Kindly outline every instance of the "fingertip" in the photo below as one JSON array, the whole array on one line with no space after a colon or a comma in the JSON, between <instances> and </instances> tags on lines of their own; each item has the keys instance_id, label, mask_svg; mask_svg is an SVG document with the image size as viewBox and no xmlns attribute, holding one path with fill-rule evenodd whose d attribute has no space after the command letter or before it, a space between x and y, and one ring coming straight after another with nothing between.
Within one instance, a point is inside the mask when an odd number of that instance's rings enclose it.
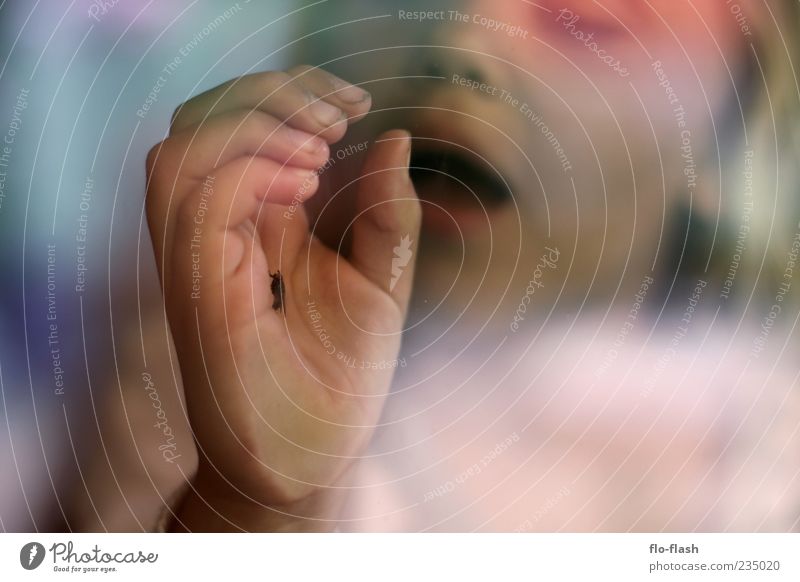
<instances>
[{"instance_id":1,"label":"fingertip","mask_svg":"<svg viewBox=\"0 0 800 582\"><path fill-rule=\"evenodd\" d=\"M362 99L353 103L343 103L343 107L347 109L349 114L348 123L353 124L357 123L366 117L372 107L372 99L371 94L365 91Z\"/></svg>"},{"instance_id":2,"label":"fingertip","mask_svg":"<svg viewBox=\"0 0 800 582\"><path fill-rule=\"evenodd\" d=\"M406 172L410 181L410 168L412 149L412 137L410 133L404 130L400 130L406 135L405 142L405 160Z\"/></svg>"},{"instance_id":3,"label":"fingertip","mask_svg":"<svg viewBox=\"0 0 800 582\"><path fill-rule=\"evenodd\" d=\"M276 173L263 197L264 202L287 205L301 204L313 196L319 188L319 171L298 167L285 165Z\"/></svg>"},{"instance_id":4,"label":"fingertip","mask_svg":"<svg viewBox=\"0 0 800 582\"><path fill-rule=\"evenodd\" d=\"M403 144L402 148L399 154L403 168L404 177L407 183L413 191L413 184L411 180L410 171L412 148L412 138L409 132L400 129L402 135L401 140Z\"/></svg>"},{"instance_id":5,"label":"fingertip","mask_svg":"<svg viewBox=\"0 0 800 582\"><path fill-rule=\"evenodd\" d=\"M381 134L375 140L375 144L379 144L383 147L383 144L393 146L392 154L397 157L398 164L405 163L406 168L410 160L411 144L411 135L406 129L392 129Z\"/></svg>"},{"instance_id":6,"label":"fingertip","mask_svg":"<svg viewBox=\"0 0 800 582\"><path fill-rule=\"evenodd\" d=\"M328 147L324 139L311 133L284 125L286 134L292 143L301 151L312 154L318 154Z\"/></svg>"},{"instance_id":7,"label":"fingertip","mask_svg":"<svg viewBox=\"0 0 800 582\"><path fill-rule=\"evenodd\" d=\"M310 184L317 185L319 182L319 175L318 171L314 170L309 171L307 168L288 167L287 171L292 175L295 180L302 184Z\"/></svg>"}]
</instances>

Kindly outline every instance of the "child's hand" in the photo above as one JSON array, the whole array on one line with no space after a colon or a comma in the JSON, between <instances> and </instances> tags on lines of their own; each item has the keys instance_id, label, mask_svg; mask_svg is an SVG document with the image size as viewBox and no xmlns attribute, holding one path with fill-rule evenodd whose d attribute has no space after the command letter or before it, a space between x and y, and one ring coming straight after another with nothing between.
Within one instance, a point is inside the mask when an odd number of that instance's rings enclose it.
<instances>
[{"instance_id":1,"label":"child's hand","mask_svg":"<svg viewBox=\"0 0 800 582\"><path fill-rule=\"evenodd\" d=\"M370 95L317 68L301 67L285 72L269 72L236 79L188 101L176 111L168 137L148 154L147 214L165 297L166 309L178 353L190 419L200 453L200 471L178 517L188 529L324 529L334 519L339 497L332 487L367 444L390 386L409 296L421 209L407 172L410 138L400 130L386 133L371 145L360 184L352 232L352 251L346 259L312 237L302 201L315 193L319 182L314 170L327 162L330 144L342 138L350 124L364 116L370 108ZM393 280L394 249L410 236L412 256L400 277ZM272 295L272 276L280 270L283 298L276 283Z\"/></svg>"}]
</instances>

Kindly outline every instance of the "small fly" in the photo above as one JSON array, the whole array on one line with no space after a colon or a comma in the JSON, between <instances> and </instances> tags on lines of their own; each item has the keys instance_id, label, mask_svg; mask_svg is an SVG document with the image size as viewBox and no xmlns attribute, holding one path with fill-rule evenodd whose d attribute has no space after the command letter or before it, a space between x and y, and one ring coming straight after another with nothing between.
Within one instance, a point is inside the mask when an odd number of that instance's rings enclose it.
<instances>
[{"instance_id":1,"label":"small fly","mask_svg":"<svg viewBox=\"0 0 800 582\"><path fill-rule=\"evenodd\" d=\"M273 302L272 307L274 311L282 311L285 295L285 287L281 273L279 270L274 273L268 273L272 280L271 281L271 290L273 297Z\"/></svg>"}]
</instances>

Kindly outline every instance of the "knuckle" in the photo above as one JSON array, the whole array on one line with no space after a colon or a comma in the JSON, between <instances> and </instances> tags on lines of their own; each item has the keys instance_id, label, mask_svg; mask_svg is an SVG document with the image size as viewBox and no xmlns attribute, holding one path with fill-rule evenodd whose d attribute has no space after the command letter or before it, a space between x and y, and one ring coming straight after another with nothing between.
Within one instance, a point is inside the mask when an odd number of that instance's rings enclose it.
<instances>
[{"instance_id":1,"label":"knuckle","mask_svg":"<svg viewBox=\"0 0 800 582\"><path fill-rule=\"evenodd\" d=\"M289 75L293 78L297 78L298 77L306 74L310 71L321 70L316 67L306 64L302 64L293 67L288 70Z\"/></svg>"},{"instance_id":2,"label":"knuckle","mask_svg":"<svg viewBox=\"0 0 800 582\"><path fill-rule=\"evenodd\" d=\"M284 71L270 71L268 72L259 74L258 83L259 87L263 90L266 98L268 98L275 93L286 88L288 86L293 82L293 77Z\"/></svg>"},{"instance_id":3,"label":"knuckle","mask_svg":"<svg viewBox=\"0 0 800 582\"><path fill-rule=\"evenodd\" d=\"M262 141L267 139L275 128L269 123L270 119L268 115L258 110L249 110L237 113L237 126L241 134Z\"/></svg>"},{"instance_id":4,"label":"knuckle","mask_svg":"<svg viewBox=\"0 0 800 582\"><path fill-rule=\"evenodd\" d=\"M382 235L394 234L403 229L403 222L400 217L396 203L389 203L387 204L377 204L370 209L367 214L372 223L373 228Z\"/></svg>"},{"instance_id":5,"label":"knuckle","mask_svg":"<svg viewBox=\"0 0 800 582\"><path fill-rule=\"evenodd\" d=\"M151 232L152 233L156 224L156 218L157 206L154 200L154 196L152 192L147 192L145 198L145 212L148 226Z\"/></svg>"},{"instance_id":6,"label":"knuckle","mask_svg":"<svg viewBox=\"0 0 800 582\"><path fill-rule=\"evenodd\" d=\"M193 196L187 196L178 203L175 214L176 225L185 225L193 223L198 214L200 199Z\"/></svg>"},{"instance_id":7,"label":"knuckle","mask_svg":"<svg viewBox=\"0 0 800 582\"><path fill-rule=\"evenodd\" d=\"M391 234L417 232L422 216L421 204L418 198L412 194L406 194L398 192L394 199L382 204L378 204L369 209L367 214L372 223L374 229L381 234Z\"/></svg>"},{"instance_id":8,"label":"knuckle","mask_svg":"<svg viewBox=\"0 0 800 582\"><path fill-rule=\"evenodd\" d=\"M170 129L179 128L184 125L183 121L185 116L185 111L187 110L187 106L188 102L184 102L175 108L172 113L170 119Z\"/></svg>"},{"instance_id":9,"label":"knuckle","mask_svg":"<svg viewBox=\"0 0 800 582\"><path fill-rule=\"evenodd\" d=\"M178 176L180 168L176 169L174 164L172 163L175 158L173 151L175 148L175 143L168 138L153 146L149 151L146 158L146 164L147 182L150 187L161 189L175 182Z\"/></svg>"},{"instance_id":10,"label":"knuckle","mask_svg":"<svg viewBox=\"0 0 800 582\"><path fill-rule=\"evenodd\" d=\"M415 193L405 201L408 206L408 213L414 225L419 225L422 219L423 212L422 208L422 204L420 200L416 195Z\"/></svg>"},{"instance_id":11,"label":"knuckle","mask_svg":"<svg viewBox=\"0 0 800 582\"><path fill-rule=\"evenodd\" d=\"M153 176L156 171L158 159L162 154L162 150L165 146L165 142L161 141L151 147L147 154L145 162L146 170L148 176Z\"/></svg>"}]
</instances>

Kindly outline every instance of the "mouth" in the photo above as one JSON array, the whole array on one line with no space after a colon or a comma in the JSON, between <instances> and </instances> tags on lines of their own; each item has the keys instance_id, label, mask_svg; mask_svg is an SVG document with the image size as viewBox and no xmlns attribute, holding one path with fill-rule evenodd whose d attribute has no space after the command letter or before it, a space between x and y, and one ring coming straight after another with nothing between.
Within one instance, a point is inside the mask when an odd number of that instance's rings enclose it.
<instances>
[{"instance_id":1,"label":"mouth","mask_svg":"<svg viewBox=\"0 0 800 582\"><path fill-rule=\"evenodd\" d=\"M445 226L449 224L456 229L474 225L477 221L486 223L487 215L505 206L511 199L511 191L498 172L479 156L468 151L454 148L434 148L423 146L413 149L410 165L410 175L423 205L428 222L435 222L435 226Z\"/></svg>"},{"instance_id":2,"label":"mouth","mask_svg":"<svg viewBox=\"0 0 800 582\"><path fill-rule=\"evenodd\" d=\"M425 198L445 202L449 205L469 204L470 200L481 202L489 210L502 206L510 201L511 194L506 183L501 179L500 175L478 156L465 153L452 149L437 149L419 148L412 152L410 174L418 193Z\"/></svg>"}]
</instances>

